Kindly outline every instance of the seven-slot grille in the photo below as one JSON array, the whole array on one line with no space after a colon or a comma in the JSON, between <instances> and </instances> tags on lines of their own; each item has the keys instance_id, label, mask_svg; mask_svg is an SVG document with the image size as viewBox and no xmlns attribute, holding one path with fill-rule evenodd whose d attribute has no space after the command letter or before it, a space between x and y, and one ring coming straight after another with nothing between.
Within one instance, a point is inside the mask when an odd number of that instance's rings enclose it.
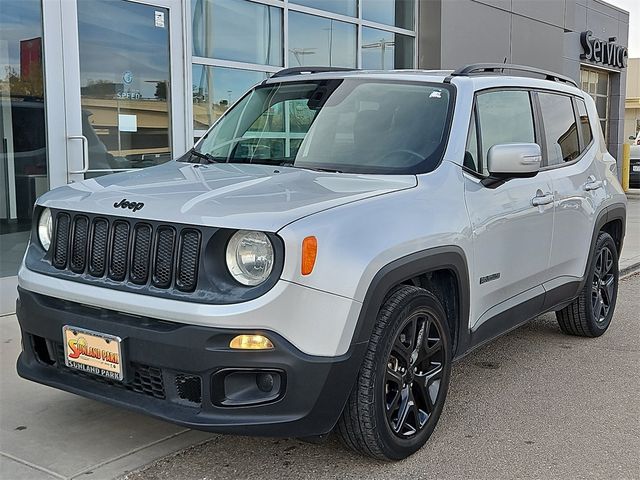
<instances>
[{"instance_id":1,"label":"seven-slot grille","mask_svg":"<svg viewBox=\"0 0 640 480\"><path fill-rule=\"evenodd\" d=\"M143 221L130 221L122 219L109 220L99 217L91 219L81 214L72 215L66 212L59 212L55 218L53 246L51 259L53 266L59 269L67 269L76 274L87 274L98 278L105 277L118 282L130 282L137 285L152 285L156 287L166 289L173 287L188 293L196 289L201 245L201 231L190 227L178 228L168 225L153 226Z\"/></svg>"}]
</instances>

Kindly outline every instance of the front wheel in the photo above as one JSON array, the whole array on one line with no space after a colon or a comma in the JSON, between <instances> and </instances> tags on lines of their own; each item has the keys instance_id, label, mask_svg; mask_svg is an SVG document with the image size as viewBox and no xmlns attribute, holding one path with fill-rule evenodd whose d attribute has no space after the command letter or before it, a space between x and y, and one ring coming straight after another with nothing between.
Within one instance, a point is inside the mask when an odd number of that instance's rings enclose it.
<instances>
[{"instance_id":1,"label":"front wheel","mask_svg":"<svg viewBox=\"0 0 640 480\"><path fill-rule=\"evenodd\" d=\"M597 239L593 258L587 273L587 280L583 289L578 297L569 305L556 313L558 323L564 333L577 336L594 337L602 335L610 325L616 303L619 277L617 248L612 237L607 232L600 232Z\"/></svg>"},{"instance_id":2,"label":"front wheel","mask_svg":"<svg viewBox=\"0 0 640 480\"><path fill-rule=\"evenodd\" d=\"M357 381L338 423L338 433L347 446L363 454L384 460L399 460L407 457L422 447L433 432L444 405L451 371L451 341L445 312L439 300L431 293L424 289L412 286L400 286L388 297L379 313Z\"/></svg>"}]
</instances>

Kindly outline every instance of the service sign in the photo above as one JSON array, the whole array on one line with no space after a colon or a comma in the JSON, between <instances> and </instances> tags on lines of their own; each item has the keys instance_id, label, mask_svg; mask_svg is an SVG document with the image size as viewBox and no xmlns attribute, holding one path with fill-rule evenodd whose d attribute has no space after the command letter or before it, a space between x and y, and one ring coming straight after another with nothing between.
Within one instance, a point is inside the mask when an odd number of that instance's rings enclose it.
<instances>
[{"instance_id":1,"label":"service sign","mask_svg":"<svg viewBox=\"0 0 640 480\"><path fill-rule=\"evenodd\" d=\"M627 48L615 43L617 37L610 37L607 41L594 37L592 31L581 32L581 42L584 52L580 57L593 63L620 69L627 67L628 52Z\"/></svg>"},{"instance_id":2,"label":"service sign","mask_svg":"<svg viewBox=\"0 0 640 480\"><path fill-rule=\"evenodd\" d=\"M63 327L63 332L65 359L65 366L114 380L123 380L123 374L121 350L121 339L115 336L84 330L68 325Z\"/></svg>"}]
</instances>

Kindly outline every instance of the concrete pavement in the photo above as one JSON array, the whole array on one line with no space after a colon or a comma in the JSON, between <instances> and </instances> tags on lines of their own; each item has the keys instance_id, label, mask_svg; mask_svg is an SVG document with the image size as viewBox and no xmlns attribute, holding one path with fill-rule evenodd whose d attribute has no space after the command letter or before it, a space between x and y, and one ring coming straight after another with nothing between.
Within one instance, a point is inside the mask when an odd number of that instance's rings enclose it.
<instances>
[{"instance_id":1,"label":"concrete pavement","mask_svg":"<svg viewBox=\"0 0 640 480\"><path fill-rule=\"evenodd\" d=\"M136 473L125 476L127 480L214 479L314 479L463 479L640 479L640 324L637 313L640 308L640 273L621 281L619 301L611 327L604 336L594 339L566 336L560 332L553 314L545 315L470 355L454 366L449 394L442 416L433 436L423 449L408 459L397 463L376 462L347 451L332 437L325 445L310 445L299 441L216 436L207 443L165 458Z\"/></svg>"}]
</instances>

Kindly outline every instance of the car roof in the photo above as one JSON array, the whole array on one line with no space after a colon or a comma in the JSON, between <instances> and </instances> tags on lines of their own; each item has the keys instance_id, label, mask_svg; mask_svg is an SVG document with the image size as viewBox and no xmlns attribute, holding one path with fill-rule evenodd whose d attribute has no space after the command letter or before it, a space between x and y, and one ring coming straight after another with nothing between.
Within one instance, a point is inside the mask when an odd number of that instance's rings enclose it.
<instances>
[{"instance_id":1,"label":"car roof","mask_svg":"<svg viewBox=\"0 0 640 480\"><path fill-rule=\"evenodd\" d=\"M525 76L490 73L466 76L451 76L454 70L423 70L413 69L409 70L402 69L398 70L343 70L325 71L314 73L299 73L281 76L270 77L261 83L267 84L304 81L305 80L322 80L347 78L360 79L373 79L391 81L401 81L462 84L471 85L474 90L480 90L498 87L518 87L551 90L582 96L584 92L575 86L565 82Z\"/></svg>"}]
</instances>

